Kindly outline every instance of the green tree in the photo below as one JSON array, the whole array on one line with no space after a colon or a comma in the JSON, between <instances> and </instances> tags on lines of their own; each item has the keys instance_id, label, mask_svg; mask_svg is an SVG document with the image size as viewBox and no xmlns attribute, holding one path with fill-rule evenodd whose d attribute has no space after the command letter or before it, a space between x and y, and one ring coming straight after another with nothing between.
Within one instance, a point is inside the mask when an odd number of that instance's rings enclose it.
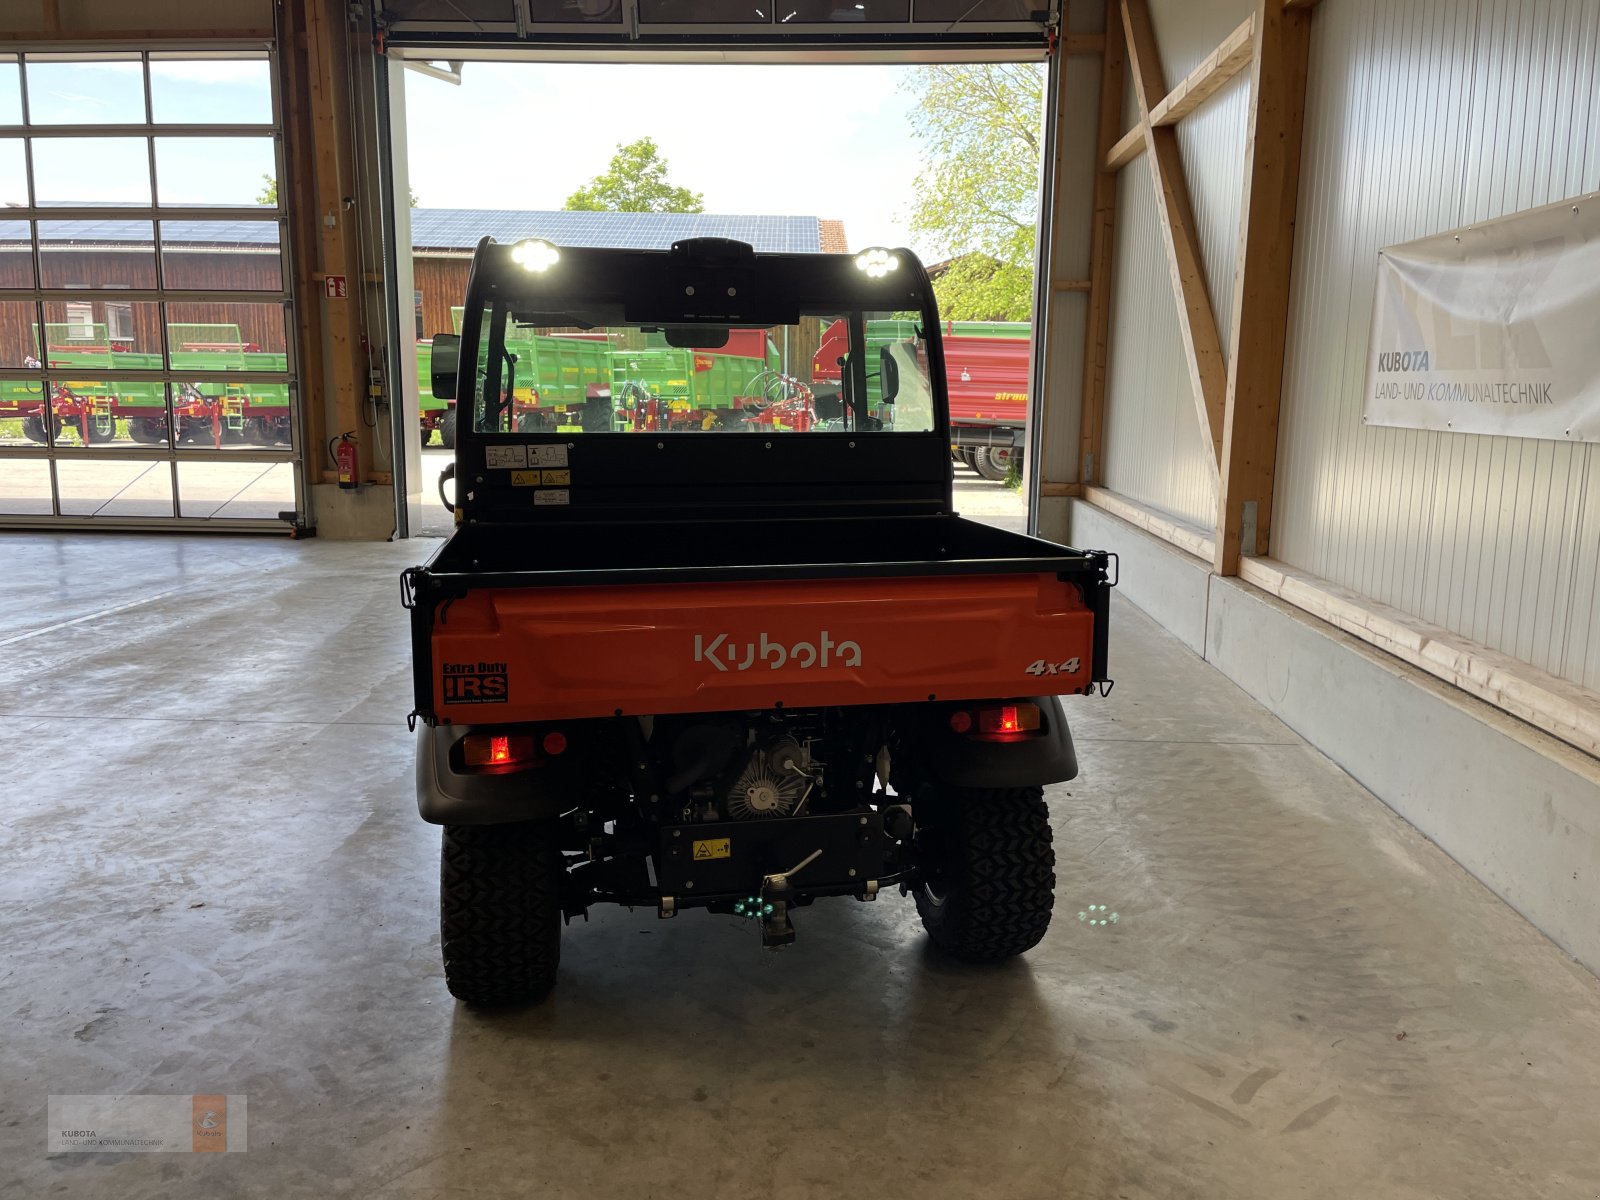
<instances>
[{"instance_id":1,"label":"green tree","mask_svg":"<svg viewBox=\"0 0 1600 1200\"><path fill-rule=\"evenodd\" d=\"M569 196L563 208L570 211L666 212L699 213L704 211L702 195L670 184L667 179L667 165L652 138L644 137L628 144L619 144L606 170Z\"/></svg>"},{"instance_id":2,"label":"green tree","mask_svg":"<svg viewBox=\"0 0 1600 1200\"><path fill-rule=\"evenodd\" d=\"M1031 316L1039 179L1044 75L1038 64L953 64L918 67L902 86L916 98L911 116L914 132L924 148L925 165L916 182L910 225L922 241L953 262L935 285L942 312L957 320L1025 320Z\"/></svg>"}]
</instances>

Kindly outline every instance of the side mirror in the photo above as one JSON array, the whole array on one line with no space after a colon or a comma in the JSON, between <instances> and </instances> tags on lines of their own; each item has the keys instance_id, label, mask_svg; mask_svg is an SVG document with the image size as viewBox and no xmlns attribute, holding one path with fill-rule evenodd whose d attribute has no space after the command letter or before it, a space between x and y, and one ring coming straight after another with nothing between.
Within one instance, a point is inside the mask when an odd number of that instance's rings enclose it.
<instances>
[{"instance_id":1,"label":"side mirror","mask_svg":"<svg viewBox=\"0 0 1600 1200\"><path fill-rule=\"evenodd\" d=\"M893 353L894 346L886 345L880 348L880 379L881 403L888 404L894 403L898 392L898 364Z\"/></svg>"},{"instance_id":2,"label":"side mirror","mask_svg":"<svg viewBox=\"0 0 1600 1200\"><path fill-rule=\"evenodd\" d=\"M431 353L431 393L436 399L451 400L457 399L457 377L459 362L461 337L456 334L437 334L432 338Z\"/></svg>"}]
</instances>

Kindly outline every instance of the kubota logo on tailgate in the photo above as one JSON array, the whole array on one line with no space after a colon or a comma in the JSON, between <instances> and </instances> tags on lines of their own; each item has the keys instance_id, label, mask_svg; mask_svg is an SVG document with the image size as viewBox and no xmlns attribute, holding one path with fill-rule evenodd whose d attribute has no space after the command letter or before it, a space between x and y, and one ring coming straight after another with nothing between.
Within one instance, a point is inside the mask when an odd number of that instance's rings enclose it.
<instances>
[{"instance_id":1,"label":"kubota logo on tailgate","mask_svg":"<svg viewBox=\"0 0 1600 1200\"><path fill-rule=\"evenodd\" d=\"M790 664L805 669L835 665L857 667L861 665L861 650L858 644L849 640L834 642L828 631L823 630L816 643L802 641L789 645L771 640L765 632L761 633L758 642L732 643L726 634L719 634L709 642L700 634L695 635L694 662L709 662L719 672L748 670L758 663L765 662L773 671Z\"/></svg>"}]
</instances>

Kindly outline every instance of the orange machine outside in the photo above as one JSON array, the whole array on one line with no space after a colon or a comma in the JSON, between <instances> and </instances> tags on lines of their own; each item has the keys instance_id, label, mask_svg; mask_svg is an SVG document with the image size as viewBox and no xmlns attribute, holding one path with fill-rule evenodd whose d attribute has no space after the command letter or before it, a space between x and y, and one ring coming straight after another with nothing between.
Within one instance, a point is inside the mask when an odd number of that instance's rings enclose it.
<instances>
[{"instance_id":1,"label":"orange machine outside","mask_svg":"<svg viewBox=\"0 0 1600 1200\"><path fill-rule=\"evenodd\" d=\"M1090 688L1094 621L1076 586L1045 573L967 576L765 581L623 586L482 589L439 605L431 636L435 712L441 721L483 724L608 716L812 707L1079 693Z\"/></svg>"}]
</instances>

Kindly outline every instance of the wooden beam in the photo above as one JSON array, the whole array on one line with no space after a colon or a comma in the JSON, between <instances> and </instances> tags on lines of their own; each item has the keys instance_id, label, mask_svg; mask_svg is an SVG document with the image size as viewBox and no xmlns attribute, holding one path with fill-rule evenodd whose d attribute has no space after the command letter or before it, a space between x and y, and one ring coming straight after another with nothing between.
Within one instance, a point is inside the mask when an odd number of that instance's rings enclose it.
<instances>
[{"instance_id":1,"label":"wooden beam","mask_svg":"<svg viewBox=\"0 0 1600 1200\"><path fill-rule=\"evenodd\" d=\"M1117 189L1117 176L1110 170L1095 173L1091 222L1090 273L1081 401L1079 478L1087 485L1098 478L1103 466L1103 436ZM1096 160L1104 162L1120 130L1125 72L1125 49L1117 13L1118 0L1106 0L1107 39L1100 86Z\"/></svg>"},{"instance_id":2,"label":"wooden beam","mask_svg":"<svg viewBox=\"0 0 1600 1200\"><path fill-rule=\"evenodd\" d=\"M1242 23L1187 76L1149 110L1149 117L1122 136L1102 158L1105 170L1116 171L1146 151L1146 126L1162 127L1176 124L1195 110L1250 64L1252 56L1254 16Z\"/></svg>"},{"instance_id":3,"label":"wooden beam","mask_svg":"<svg viewBox=\"0 0 1600 1200\"><path fill-rule=\"evenodd\" d=\"M42 16L42 24L44 29L49 32L59 33L61 25L60 0L41 0Z\"/></svg>"},{"instance_id":4,"label":"wooden beam","mask_svg":"<svg viewBox=\"0 0 1600 1200\"><path fill-rule=\"evenodd\" d=\"M1252 62L1254 16L1243 22L1187 76L1174 87L1150 112L1150 124L1157 126L1173 125L1192 112L1248 66Z\"/></svg>"},{"instance_id":5,"label":"wooden beam","mask_svg":"<svg viewBox=\"0 0 1600 1200\"><path fill-rule=\"evenodd\" d=\"M1052 284L1052 289L1057 292L1067 292L1084 293L1091 290L1091 280L1059 280Z\"/></svg>"},{"instance_id":6,"label":"wooden beam","mask_svg":"<svg viewBox=\"0 0 1600 1200\"><path fill-rule=\"evenodd\" d=\"M1084 485L1077 483L1044 482L1040 486L1040 495L1046 497L1078 497L1082 495Z\"/></svg>"},{"instance_id":7,"label":"wooden beam","mask_svg":"<svg viewBox=\"0 0 1600 1200\"><path fill-rule=\"evenodd\" d=\"M1212 452L1207 458L1214 471L1220 469L1227 372L1209 295L1179 147L1174 128L1149 126L1149 98L1166 96L1153 30L1145 0L1122 0L1123 23L1153 182L1179 320L1181 339L1198 418Z\"/></svg>"},{"instance_id":8,"label":"wooden beam","mask_svg":"<svg viewBox=\"0 0 1600 1200\"><path fill-rule=\"evenodd\" d=\"M1062 40L1061 44L1065 53L1070 56L1098 56L1104 52L1106 41L1106 34L1067 34Z\"/></svg>"},{"instance_id":9,"label":"wooden beam","mask_svg":"<svg viewBox=\"0 0 1600 1200\"><path fill-rule=\"evenodd\" d=\"M307 104L310 90L305 31L306 14L303 2L283 4L283 39L278 58L280 92L284 107L284 178L279 181L279 194L289 211L291 262L294 275L296 362L300 383L299 398L300 426L307 481L316 481L326 463L324 353L320 316L323 272L318 267L319 226L312 133Z\"/></svg>"},{"instance_id":10,"label":"wooden beam","mask_svg":"<svg viewBox=\"0 0 1600 1200\"><path fill-rule=\"evenodd\" d=\"M1546 733L1592 755L1600 756L1600 694L1372 599L1270 558L1245 558L1239 576L1248 583L1531 724Z\"/></svg>"},{"instance_id":11,"label":"wooden beam","mask_svg":"<svg viewBox=\"0 0 1600 1200\"><path fill-rule=\"evenodd\" d=\"M1141 121L1131 130L1115 141L1102 158L1105 172L1115 172L1145 152L1146 144L1147 123Z\"/></svg>"},{"instance_id":12,"label":"wooden beam","mask_svg":"<svg viewBox=\"0 0 1600 1200\"><path fill-rule=\"evenodd\" d=\"M1252 87L1226 387L1215 570L1223 576L1238 574L1241 556L1269 553L1279 414L1288 331L1287 327L1309 54L1311 14L1305 9L1286 10L1275 0L1257 0Z\"/></svg>"},{"instance_id":13,"label":"wooden beam","mask_svg":"<svg viewBox=\"0 0 1600 1200\"><path fill-rule=\"evenodd\" d=\"M328 364L331 376L334 427L325 430L326 438L363 428L360 407L365 388L361 322L361 274L357 234L344 201L353 192L341 130L348 130L353 117L346 102L345 69L346 32L339 0L299 0L305 5L309 79L309 110L312 152L315 163L315 198L324 273L343 276L351 283L344 298L328 298L323 288L301 301L320 310L328 335ZM372 462L370 437L357 442L357 480L367 481ZM309 446L310 454L324 455L323 446Z\"/></svg>"},{"instance_id":14,"label":"wooden beam","mask_svg":"<svg viewBox=\"0 0 1600 1200\"><path fill-rule=\"evenodd\" d=\"M1308 10L1314 8L1321 0L1284 0L1284 8L1290 10Z\"/></svg>"},{"instance_id":15,"label":"wooden beam","mask_svg":"<svg viewBox=\"0 0 1600 1200\"><path fill-rule=\"evenodd\" d=\"M1214 542L1205 532L1156 512L1120 494L1101 487L1085 486L1083 498L1089 503L1118 517L1208 563L1213 559Z\"/></svg>"}]
</instances>

